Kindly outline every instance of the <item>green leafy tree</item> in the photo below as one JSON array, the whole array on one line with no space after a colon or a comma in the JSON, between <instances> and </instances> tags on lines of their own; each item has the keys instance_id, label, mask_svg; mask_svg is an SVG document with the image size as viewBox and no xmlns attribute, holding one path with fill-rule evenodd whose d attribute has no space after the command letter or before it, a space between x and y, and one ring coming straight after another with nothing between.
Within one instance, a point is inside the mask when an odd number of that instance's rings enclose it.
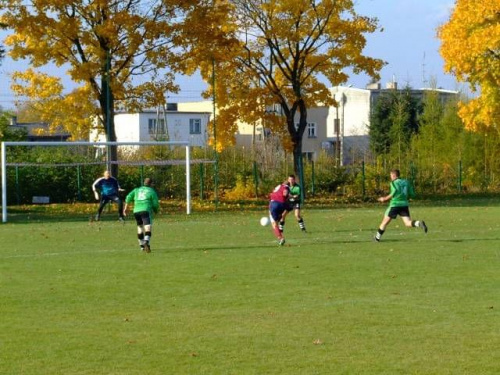
<instances>
[{"instance_id":1,"label":"green leafy tree","mask_svg":"<svg viewBox=\"0 0 500 375\"><path fill-rule=\"evenodd\" d=\"M370 126L369 130L370 140L370 146L375 155L388 155L392 153L398 163L401 164L403 153L408 146L412 135L418 132L418 115L420 110L420 106L418 102L412 95L410 86L402 90L392 90L384 93L376 100L370 119Z\"/></svg>"},{"instance_id":2,"label":"green leafy tree","mask_svg":"<svg viewBox=\"0 0 500 375\"><path fill-rule=\"evenodd\" d=\"M19 129L13 130L9 125L12 117L12 113L0 109L0 141L22 141L26 140L27 133L25 130Z\"/></svg>"}]
</instances>

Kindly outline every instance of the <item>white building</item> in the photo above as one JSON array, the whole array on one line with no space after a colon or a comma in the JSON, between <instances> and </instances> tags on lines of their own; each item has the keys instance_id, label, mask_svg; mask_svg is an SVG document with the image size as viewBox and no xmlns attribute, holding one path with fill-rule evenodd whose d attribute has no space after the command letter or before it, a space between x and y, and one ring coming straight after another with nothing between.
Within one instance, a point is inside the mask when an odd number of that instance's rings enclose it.
<instances>
[{"instance_id":1,"label":"white building","mask_svg":"<svg viewBox=\"0 0 500 375\"><path fill-rule=\"evenodd\" d=\"M114 118L115 126L116 138L118 142L123 142L152 141L157 140L166 141L188 141L193 146L205 147L208 140L207 127L211 113L207 112L179 112L175 110L168 110L163 113L159 113L155 110L146 110L139 113L117 113ZM105 135L94 130L90 135L90 141L105 141Z\"/></svg>"}]
</instances>

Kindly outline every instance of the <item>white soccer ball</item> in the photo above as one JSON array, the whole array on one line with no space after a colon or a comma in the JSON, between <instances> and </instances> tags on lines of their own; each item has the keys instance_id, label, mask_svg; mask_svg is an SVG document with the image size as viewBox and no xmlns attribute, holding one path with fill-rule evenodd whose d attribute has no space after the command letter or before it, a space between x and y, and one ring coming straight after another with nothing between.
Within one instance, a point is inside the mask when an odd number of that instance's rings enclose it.
<instances>
[{"instance_id":1,"label":"white soccer ball","mask_svg":"<svg viewBox=\"0 0 500 375\"><path fill-rule=\"evenodd\" d=\"M263 226L268 226L270 223L270 219L267 217L262 217L260 220L260 224Z\"/></svg>"}]
</instances>

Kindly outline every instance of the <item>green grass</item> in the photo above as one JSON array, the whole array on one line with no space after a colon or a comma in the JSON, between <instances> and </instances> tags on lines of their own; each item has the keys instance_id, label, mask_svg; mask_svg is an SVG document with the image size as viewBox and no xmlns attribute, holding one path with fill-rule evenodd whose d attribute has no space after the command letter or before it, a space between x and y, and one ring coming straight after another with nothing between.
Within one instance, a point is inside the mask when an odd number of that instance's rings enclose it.
<instances>
[{"instance_id":1,"label":"green grass","mask_svg":"<svg viewBox=\"0 0 500 375\"><path fill-rule=\"evenodd\" d=\"M20 219L0 226L0 374L498 374L500 359L500 206L485 205L479 200L475 206L460 205L411 207L414 218L424 218L430 229L429 233L403 228L400 220L391 224L380 244L371 240L386 206L303 211L309 234L302 234L290 216L286 226L287 246L278 247L269 229L258 224L265 211L196 213L187 218L181 213L159 216L155 222L150 255L138 251L134 223L119 224L110 212L101 223L90 223L84 215Z\"/></svg>"}]
</instances>

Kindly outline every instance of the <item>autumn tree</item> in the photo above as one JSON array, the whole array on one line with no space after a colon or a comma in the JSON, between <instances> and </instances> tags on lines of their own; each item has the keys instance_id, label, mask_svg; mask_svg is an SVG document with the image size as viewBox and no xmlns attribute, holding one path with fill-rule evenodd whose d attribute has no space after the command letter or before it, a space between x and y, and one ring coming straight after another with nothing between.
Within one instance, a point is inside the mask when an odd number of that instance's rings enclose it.
<instances>
[{"instance_id":1,"label":"autumn tree","mask_svg":"<svg viewBox=\"0 0 500 375\"><path fill-rule=\"evenodd\" d=\"M179 35L185 9L198 2L191 0L142 1L138 0L32 0L27 2L22 0L6 0L6 11L1 18L14 33L6 38L10 56L15 59L27 58L35 69L51 62L59 66L69 66L67 73L71 76L72 80L82 85L82 91L88 91L91 101L97 104L96 115L100 122L100 127L110 141L117 141L114 126L114 113L117 108L136 110L146 106L165 104L165 92L176 90L172 71L180 61L180 57L173 48L183 39ZM112 147L110 160L116 160L117 149ZM76 104L76 98L82 98L81 90L71 101ZM32 80L27 76L19 78ZM113 172L118 172L115 165Z\"/></svg>"},{"instance_id":2,"label":"autumn tree","mask_svg":"<svg viewBox=\"0 0 500 375\"><path fill-rule=\"evenodd\" d=\"M456 0L454 9L448 22L438 29L438 35L442 42L440 52L445 62L445 70L454 74L460 82L468 82L474 90L480 91L480 96L460 105L459 113L465 124L470 129L479 129L484 126L499 129L500 123L500 0Z\"/></svg>"},{"instance_id":3,"label":"autumn tree","mask_svg":"<svg viewBox=\"0 0 500 375\"><path fill-rule=\"evenodd\" d=\"M64 88L59 78L53 77L43 73L38 73L28 68L25 72L14 72L13 79L12 90L18 95L29 99L17 104L18 110L18 116L21 121L21 115L25 117L29 117L31 121L40 121L50 124L50 131L63 129L71 134L71 138L75 140L87 139L89 130L93 125L93 120L95 111L95 107L89 99L92 95L89 85L85 85L75 89L71 92L67 94L63 93Z\"/></svg>"},{"instance_id":4,"label":"autumn tree","mask_svg":"<svg viewBox=\"0 0 500 375\"><path fill-rule=\"evenodd\" d=\"M378 20L358 15L351 0L287 0L273 1L251 0L227 0L230 6L225 23L238 42L229 43L212 54L209 59L201 60L201 73L206 80L212 83L209 95L215 96L219 110L217 122L217 145L219 149L233 140L238 120L253 124L260 121L275 134L282 135L285 148L293 151L295 172L302 177L302 138L307 125L307 110L314 106L335 104L325 81L332 85L339 85L349 78L344 68L351 68L354 73L364 72L375 77L384 62L363 55L366 40L363 34L376 32Z\"/></svg>"}]
</instances>

